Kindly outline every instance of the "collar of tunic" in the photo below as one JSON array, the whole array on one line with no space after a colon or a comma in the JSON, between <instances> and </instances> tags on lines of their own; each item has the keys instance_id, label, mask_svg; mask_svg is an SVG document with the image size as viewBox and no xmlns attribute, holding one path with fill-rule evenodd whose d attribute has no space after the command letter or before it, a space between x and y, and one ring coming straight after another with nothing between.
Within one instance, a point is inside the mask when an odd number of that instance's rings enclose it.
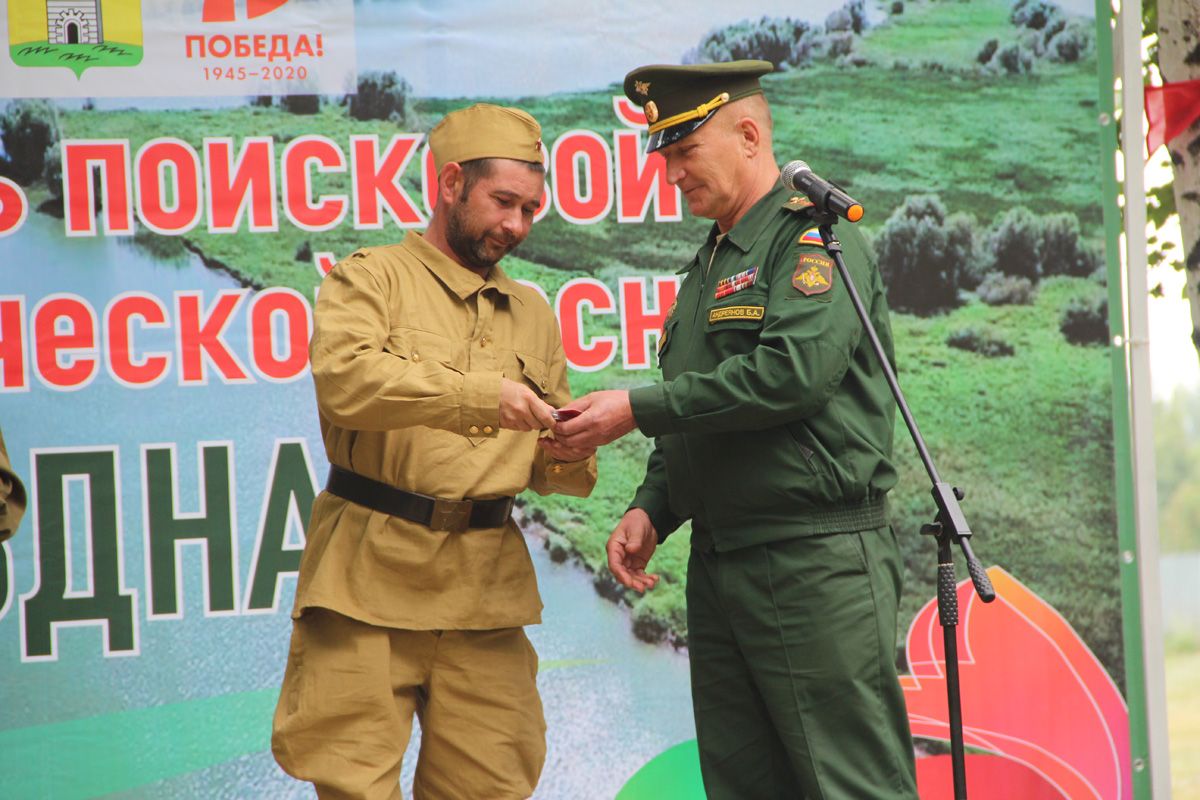
<instances>
[{"instance_id":1,"label":"collar of tunic","mask_svg":"<svg viewBox=\"0 0 1200 800\"><path fill-rule=\"evenodd\" d=\"M744 253L748 252L766 228L785 199L794 193L781 184L777 185L757 201L726 235L724 240L735 246ZM708 257L701 259L702 254L709 253L718 246L721 233L715 221L710 229L707 239L693 260L679 272L687 272L700 263L707 263Z\"/></svg>"},{"instance_id":2,"label":"collar of tunic","mask_svg":"<svg viewBox=\"0 0 1200 800\"><path fill-rule=\"evenodd\" d=\"M463 300L482 289L492 288L523 303L515 281L508 276L498 263L491 268L486 279L481 278L478 274L458 263L430 243L418 232L409 230L400 244L427 268L433 275L453 293Z\"/></svg>"}]
</instances>

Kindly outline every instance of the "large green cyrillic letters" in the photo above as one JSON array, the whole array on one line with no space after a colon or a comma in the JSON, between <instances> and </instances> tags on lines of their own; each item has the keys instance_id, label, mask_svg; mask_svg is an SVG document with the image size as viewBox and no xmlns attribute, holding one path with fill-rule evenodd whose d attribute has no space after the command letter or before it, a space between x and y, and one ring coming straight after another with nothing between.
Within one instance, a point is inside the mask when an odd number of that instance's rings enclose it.
<instances>
[{"instance_id":1,"label":"large green cyrillic letters","mask_svg":"<svg viewBox=\"0 0 1200 800\"><path fill-rule=\"evenodd\" d=\"M94 450L33 452L36 493L37 524L34 529L37 573L34 588L20 600L24 660L52 660L57 658L57 626L99 625L104 629L104 655L134 654L137 650L137 591L125 587L116 448ZM68 483L81 482L86 505L80 518L70 513ZM71 545L86 555L86 576L73 576ZM73 530L72 517L83 520L79 530Z\"/></svg>"},{"instance_id":2,"label":"large green cyrillic letters","mask_svg":"<svg viewBox=\"0 0 1200 800\"><path fill-rule=\"evenodd\" d=\"M231 444L200 444L199 512L182 511L174 446L145 446L142 451L146 498L145 530L148 559L149 617L182 617L183 583L180 554L180 544L193 543L200 545L204 553L206 614L236 613L237 582L235 526L233 517Z\"/></svg>"},{"instance_id":3,"label":"large green cyrillic letters","mask_svg":"<svg viewBox=\"0 0 1200 800\"><path fill-rule=\"evenodd\" d=\"M246 604L247 612L275 610L278 605L282 577L298 573L303 542L303 533L307 527L316 491L315 480L304 440L278 440L273 458L270 481L255 549L250 588ZM287 539L290 525L300 532L300 546L288 546Z\"/></svg>"}]
</instances>

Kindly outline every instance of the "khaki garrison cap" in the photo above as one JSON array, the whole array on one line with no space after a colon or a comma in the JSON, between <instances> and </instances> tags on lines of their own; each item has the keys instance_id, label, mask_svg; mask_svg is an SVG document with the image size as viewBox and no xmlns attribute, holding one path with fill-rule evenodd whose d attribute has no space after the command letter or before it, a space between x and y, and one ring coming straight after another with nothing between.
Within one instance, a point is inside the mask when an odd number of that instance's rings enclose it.
<instances>
[{"instance_id":1,"label":"khaki garrison cap","mask_svg":"<svg viewBox=\"0 0 1200 800\"><path fill-rule=\"evenodd\" d=\"M649 137L646 152L654 152L683 138L698 128L725 104L763 91L759 81L759 76L772 72L774 68L770 62L759 60L742 60L730 62L681 66L673 65L651 65L640 67L627 74L624 83L624 92L631 101L644 109L649 127Z\"/></svg>"},{"instance_id":2,"label":"khaki garrison cap","mask_svg":"<svg viewBox=\"0 0 1200 800\"><path fill-rule=\"evenodd\" d=\"M520 109L480 103L466 108L450 112L429 132L428 141L438 173L449 162L461 163L482 158L504 158L542 164L543 158L540 124L530 115Z\"/></svg>"}]
</instances>

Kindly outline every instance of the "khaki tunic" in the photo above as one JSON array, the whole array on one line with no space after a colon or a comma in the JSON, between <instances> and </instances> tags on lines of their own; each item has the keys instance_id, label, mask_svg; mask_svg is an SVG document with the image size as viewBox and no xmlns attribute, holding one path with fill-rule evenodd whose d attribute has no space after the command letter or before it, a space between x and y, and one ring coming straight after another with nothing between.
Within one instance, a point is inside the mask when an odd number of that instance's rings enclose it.
<instances>
[{"instance_id":1,"label":"khaki tunic","mask_svg":"<svg viewBox=\"0 0 1200 800\"><path fill-rule=\"evenodd\" d=\"M2 435L0 433L0 542L4 541L14 534L24 514L27 500L25 489L20 479L12 469Z\"/></svg>"},{"instance_id":2,"label":"khaki tunic","mask_svg":"<svg viewBox=\"0 0 1200 800\"><path fill-rule=\"evenodd\" d=\"M321 284L310 353L322 433L329 462L391 485L436 497L483 499L516 494L527 488L586 497L596 479L595 457L572 463L556 462L535 444L540 433L499 429L499 393L502 377L523 382L556 408L569 401L570 395L559 330L551 308L535 290L516 283L496 265L485 280L453 261L413 231L398 245L360 250L338 264ZM377 512L324 492L316 498L301 564L293 617L308 607L323 607L371 624L402 629L492 629L538 623L542 606L524 538L511 518L503 528L450 533Z\"/></svg>"}]
</instances>

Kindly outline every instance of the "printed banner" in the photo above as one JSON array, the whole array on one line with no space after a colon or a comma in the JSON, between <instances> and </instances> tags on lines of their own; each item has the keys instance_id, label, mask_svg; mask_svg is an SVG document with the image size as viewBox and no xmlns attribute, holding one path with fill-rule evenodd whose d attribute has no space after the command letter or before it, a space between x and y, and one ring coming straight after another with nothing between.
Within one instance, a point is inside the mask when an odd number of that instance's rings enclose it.
<instances>
[{"instance_id":1,"label":"printed banner","mask_svg":"<svg viewBox=\"0 0 1200 800\"><path fill-rule=\"evenodd\" d=\"M6 21L0 18L0 37L6 35L9 57L0 59L0 83L9 97L82 98L129 97L193 97L349 93L355 88L354 3L350 0L184 0L143 3L139 0L8 0Z\"/></svg>"},{"instance_id":2,"label":"printed banner","mask_svg":"<svg viewBox=\"0 0 1200 800\"><path fill-rule=\"evenodd\" d=\"M661 156L645 154L646 118L620 94L623 75L640 64L768 58L778 69L764 78L779 163L801 158L864 204L864 229L887 286L901 384L944 479L966 490L962 506L999 597L985 606L962 584L958 633L970 797L1132 799L1117 547L1106 284L1120 273L1103 259L1094 10L1089 2L820 0L806 4L765 0L735 10L716 0L606 4L382 0L264 0L155 3L10 0L0 74L7 100L0 117L0 427L31 501L24 523L0 549L0 764L5 798L163 797L313 797L312 789L282 774L269 753L270 723L288 650L291 605L310 507L327 474L306 353L321 277L358 247L391 243L428 223L437 179L424 135L447 112L482 99L520 106L541 120L547 163L545 194L530 238L504 262L509 274L540 290L558 318L574 394L658 381L656 353L680 275L712 224L691 215ZM536 567L546 614L528 633L539 653L549 752L536 798L702 798L690 699L684 590L690 530L675 532L654 556L662 581L643 597L625 591L607 574L602 545L642 479L650 443L637 432L600 452L600 481L591 499L521 496L518 512ZM901 482L889 498L906 565L897 658L902 670L923 798L951 798L942 632L933 602L937 547L919 531L936 514L921 461L899 419L895 447ZM794 278L811 294L826 290L819 263ZM401 780L409 795L420 733L414 733ZM740 303L735 325L753 325L762 307Z\"/></svg>"}]
</instances>

